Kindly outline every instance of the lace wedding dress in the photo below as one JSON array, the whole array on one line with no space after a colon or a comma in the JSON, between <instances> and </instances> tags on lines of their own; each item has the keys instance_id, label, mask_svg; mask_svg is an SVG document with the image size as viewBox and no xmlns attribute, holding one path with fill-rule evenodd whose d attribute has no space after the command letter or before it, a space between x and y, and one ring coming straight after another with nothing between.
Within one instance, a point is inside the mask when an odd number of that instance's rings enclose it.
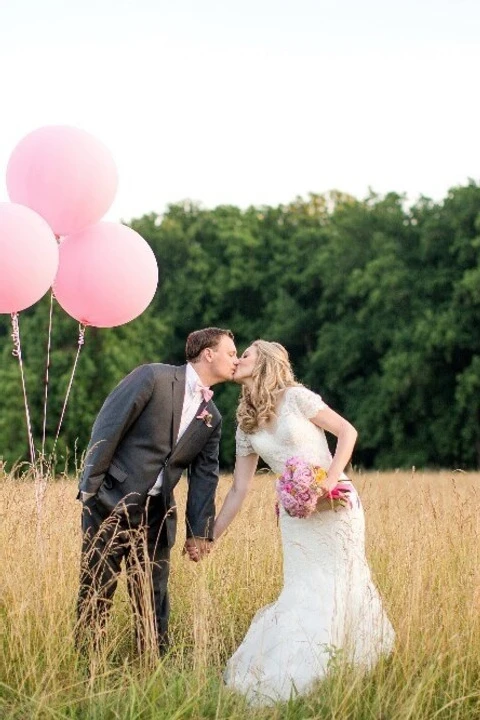
<instances>
[{"instance_id":1,"label":"lace wedding dress","mask_svg":"<svg viewBox=\"0 0 480 720\"><path fill-rule=\"evenodd\" d=\"M364 532L364 515L359 498L352 486L352 508L321 509L308 518L290 517L281 507L280 522L283 544L284 586L277 600L259 611L254 618L243 642L228 662L225 674L226 684L244 694L252 704L266 705L307 692L315 681L325 676L334 659L344 658L367 669L372 667L381 655L391 652L394 641L394 631L382 607L382 602L372 581L365 555ZM259 454L275 473L281 473L288 458L298 456L311 463L328 468L331 458L324 432L310 421L325 405L320 397L301 385L286 389L274 426L248 435L239 429L237 433L237 455Z\"/></svg>"}]
</instances>

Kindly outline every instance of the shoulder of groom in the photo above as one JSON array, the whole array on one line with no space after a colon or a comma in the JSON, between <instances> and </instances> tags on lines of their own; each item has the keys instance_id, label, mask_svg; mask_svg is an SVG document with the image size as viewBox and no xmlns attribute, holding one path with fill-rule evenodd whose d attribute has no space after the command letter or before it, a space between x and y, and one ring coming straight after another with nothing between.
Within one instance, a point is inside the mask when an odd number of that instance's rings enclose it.
<instances>
[{"instance_id":1,"label":"shoulder of groom","mask_svg":"<svg viewBox=\"0 0 480 720\"><path fill-rule=\"evenodd\" d=\"M155 374L155 375L170 376L174 377L178 373L186 370L186 365L174 365L163 363L152 363L149 365Z\"/></svg>"}]
</instances>

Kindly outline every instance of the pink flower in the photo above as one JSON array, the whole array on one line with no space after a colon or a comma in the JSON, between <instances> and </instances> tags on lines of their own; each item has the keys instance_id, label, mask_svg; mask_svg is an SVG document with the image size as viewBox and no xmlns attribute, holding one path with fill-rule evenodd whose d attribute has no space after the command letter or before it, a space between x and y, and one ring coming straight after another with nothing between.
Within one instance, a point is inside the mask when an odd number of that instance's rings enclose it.
<instances>
[{"instance_id":1,"label":"pink flower","mask_svg":"<svg viewBox=\"0 0 480 720\"><path fill-rule=\"evenodd\" d=\"M350 495L352 488L350 484L339 482L328 494L329 498L344 507L353 507Z\"/></svg>"},{"instance_id":2,"label":"pink flower","mask_svg":"<svg viewBox=\"0 0 480 720\"><path fill-rule=\"evenodd\" d=\"M211 422L213 418L212 414L208 412L209 411L205 408L196 418L197 419L203 420L207 426L207 427L211 428L212 426Z\"/></svg>"},{"instance_id":3,"label":"pink flower","mask_svg":"<svg viewBox=\"0 0 480 720\"><path fill-rule=\"evenodd\" d=\"M284 471L279 477L276 484L277 498L277 508L280 503L287 513L293 517L306 518L315 512L319 498L323 496L322 486L327 474L324 469L308 463L299 457L291 457L286 462ZM331 502L333 507L337 506L344 507L352 507L350 497L353 487L348 483L339 482L326 496Z\"/></svg>"}]
</instances>

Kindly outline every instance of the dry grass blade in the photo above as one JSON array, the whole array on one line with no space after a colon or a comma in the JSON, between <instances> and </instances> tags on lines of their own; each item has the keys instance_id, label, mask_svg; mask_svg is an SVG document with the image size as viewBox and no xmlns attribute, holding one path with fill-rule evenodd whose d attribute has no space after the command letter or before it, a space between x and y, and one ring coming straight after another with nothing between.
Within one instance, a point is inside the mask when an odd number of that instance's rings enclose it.
<instances>
[{"instance_id":1,"label":"dry grass blade","mask_svg":"<svg viewBox=\"0 0 480 720\"><path fill-rule=\"evenodd\" d=\"M365 473L354 478L366 510L368 558L398 636L395 654L366 676L357 676L339 662L331 676L308 696L269 710L247 710L243 699L224 689L221 676L226 660L238 645L258 608L275 599L281 586L282 559L279 530L276 524L272 476L260 474L241 514L211 555L198 565L181 556L181 535L172 555L171 590L172 606L171 629L175 642L169 655L160 663L155 657L153 625L144 623L142 645L148 651L139 656L133 632L133 613L124 578L120 583L106 630L104 648L90 668L74 649L75 612L81 542L75 484L67 480L49 482L39 528L34 483L29 479L21 481L0 471L0 621L2 628L0 663L0 711L2 719L119 718L126 720L166 717L173 718L324 718L392 720L472 719L480 717L480 520L478 509L480 475L471 473ZM139 601L151 618L148 574L143 573L139 538ZM227 491L231 478L225 476L220 483L219 504ZM180 518L186 500L179 492ZM39 552L38 532L41 536L43 552Z\"/></svg>"}]
</instances>

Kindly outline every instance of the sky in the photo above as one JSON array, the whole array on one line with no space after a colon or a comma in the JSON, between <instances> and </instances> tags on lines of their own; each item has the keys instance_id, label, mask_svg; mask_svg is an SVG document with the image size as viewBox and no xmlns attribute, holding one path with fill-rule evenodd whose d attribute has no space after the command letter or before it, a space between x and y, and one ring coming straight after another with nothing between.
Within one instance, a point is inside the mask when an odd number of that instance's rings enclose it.
<instances>
[{"instance_id":1,"label":"sky","mask_svg":"<svg viewBox=\"0 0 480 720\"><path fill-rule=\"evenodd\" d=\"M2 100L0 114L0 201L9 201L4 176L11 151L28 132L45 125L72 125L89 131L109 147L119 170L119 190L106 219L127 221L152 212L162 214L168 205L188 198L210 208L225 203L241 207L287 203L300 196L337 189L363 199L372 191L404 193L413 203L421 194L441 201L450 187L480 178L480 0L203 0L0 0L0 56Z\"/></svg>"}]
</instances>

